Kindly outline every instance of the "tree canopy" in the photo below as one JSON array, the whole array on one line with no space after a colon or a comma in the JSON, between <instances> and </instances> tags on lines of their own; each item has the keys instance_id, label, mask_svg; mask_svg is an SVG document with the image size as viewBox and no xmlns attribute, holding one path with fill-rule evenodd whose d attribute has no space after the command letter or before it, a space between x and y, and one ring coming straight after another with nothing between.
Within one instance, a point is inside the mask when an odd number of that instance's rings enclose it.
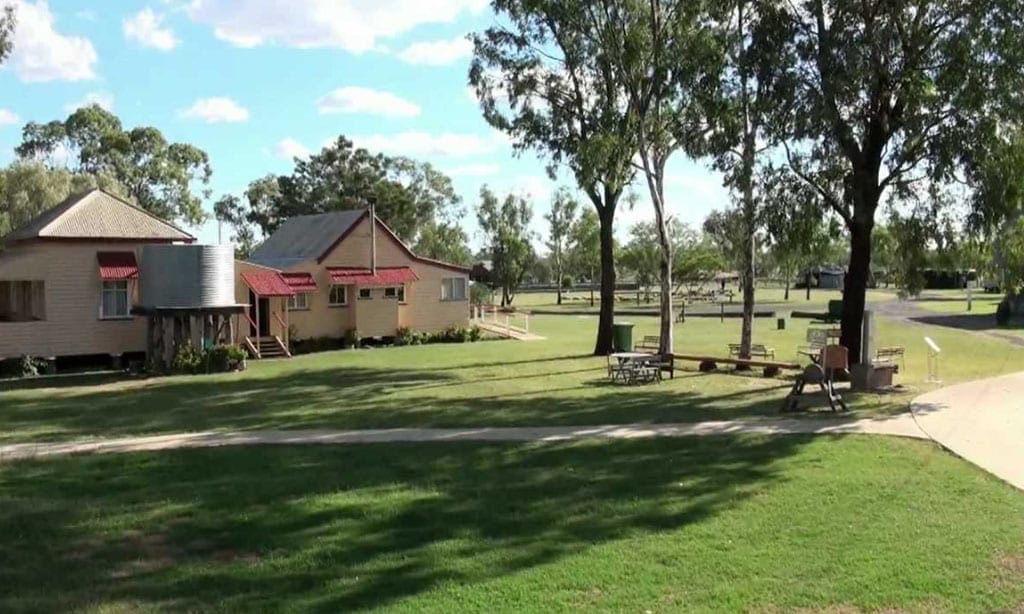
<instances>
[{"instance_id":1,"label":"tree canopy","mask_svg":"<svg viewBox=\"0 0 1024 614\"><path fill-rule=\"evenodd\" d=\"M8 5L3 7L0 11L0 65L4 62L10 54L13 49L13 39L14 29L16 25L16 18L13 6Z\"/></svg>"},{"instance_id":2,"label":"tree canopy","mask_svg":"<svg viewBox=\"0 0 1024 614\"><path fill-rule=\"evenodd\" d=\"M0 170L0 237L21 226L42 212L62 202L70 196L95 188L100 188L119 196L131 200L125 189L112 176L102 173L97 175L81 172L76 173L62 168L49 168L38 162L17 161Z\"/></svg>"},{"instance_id":3,"label":"tree canopy","mask_svg":"<svg viewBox=\"0 0 1024 614\"><path fill-rule=\"evenodd\" d=\"M614 25L604 10L594 10L596 3L586 0L492 0L491 7L500 22L473 35L474 55L468 78L479 100L486 121L509 136L515 151L534 150L547 160L552 176L559 167L568 168L596 210L600 231L601 302L595 352L602 355L611 351L615 284L613 219L621 196L636 172L632 165L634 127L622 103L617 71L605 54L604 43L608 28Z\"/></svg>"},{"instance_id":4,"label":"tree canopy","mask_svg":"<svg viewBox=\"0 0 1024 614\"><path fill-rule=\"evenodd\" d=\"M509 194L502 201L485 185L481 190L477 212L478 222L485 239L491 261L491 276L492 284L502 289L501 306L509 305L513 302L515 295L531 268L535 257L529 228L532 212L530 205L520 196Z\"/></svg>"},{"instance_id":5,"label":"tree canopy","mask_svg":"<svg viewBox=\"0 0 1024 614\"><path fill-rule=\"evenodd\" d=\"M931 0L871 0L864 2L827 2L823 0L803 0L790 4L789 16L793 29L791 44L795 60L789 68L797 86L776 101L787 122L789 158L795 171L815 189L847 226L851 241L850 264L845 285L842 343L851 350L851 360L858 361L866 287L870 276L871 236L880 199L889 190L905 195L924 179L940 184L954 179L957 171L985 151L1003 117L1013 117L1024 93L1019 68L1024 48L1018 1L1010 0Z\"/></svg>"},{"instance_id":6,"label":"tree canopy","mask_svg":"<svg viewBox=\"0 0 1024 614\"><path fill-rule=\"evenodd\" d=\"M202 201L210 195L204 188L209 182L212 173L207 154L202 150L190 144L168 142L157 128L139 127L125 130L117 116L97 105L77 109L63 121L58 120L43 124L30 122L24 126L22 143L15 150L21 159L39 161L52 168L66 168L74 173L103 174L113 177L137 205L162 218L196 224L204 220Z\"/></svg>"},{"instance_id":7,"label":"tree canopy","mask_svg":"<svg viewBox=\"0 0 1024 614\"><path fill-rule=\"evenodd\" d=\"M556 285L556 298L557 304L562 305L562 285L570 232L575 222L579 204L572 196L568 189L562 188L556 192L549 212L544 216L549 225L548 247Z\"/></svg>"}]
</instances>

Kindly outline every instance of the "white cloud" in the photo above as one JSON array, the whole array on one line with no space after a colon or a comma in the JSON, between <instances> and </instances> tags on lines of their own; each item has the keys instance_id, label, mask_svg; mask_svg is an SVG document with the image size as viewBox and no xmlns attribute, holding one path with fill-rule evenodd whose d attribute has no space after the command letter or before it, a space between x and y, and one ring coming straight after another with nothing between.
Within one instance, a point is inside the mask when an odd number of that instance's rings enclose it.
<instances>
[{"instance_id":1,"label":"white cloud","mask_svg":"<svg viewBox=\"0 0 1024 614\"><path fill-rule=\"evenodd\" d=\"M405 48L398 57L408 63L416 65L443 66L451 64L461 59L471 55L473 47L471 42L464 37L460 36L449 40L444 40L414 43Z\"/></svg>"},{"instance_id":2,"label":"white cloud","mask_svg":"<svg viewBox=\"0 0 1024 614\"><path fill-rule=\"evenodd\" d=\"M301 143L291 137L280 140L275 146L272 153L277 157L290 160L294 158L305 158L310 155L310 151Z\"/></svg>"},{"instance_id":3,"label":"white cloud","mask_svg":"<svg viewBox=\"0 0 1024 614\"><path fill-rule=\"evenodd\" d=\"M0 108L0 126L6 126L19 124L21 122L21 118L14 112L9 110Z\"/></svg>"},{"instance_id":4,"label":"white cloud","mask_svg":"<svg viewBox=\"0 0 1024 614\"><path fill-rule=\"evenodd\" d=\"M148 7L135 15L124 19L122 25L123 34L128 40L133 41L143 46L168 51L176 47L179 42L170 28L162 26L163 17L156 14Z\"/></svg>"},{"instance_id":5,"label":"white cloud","mask_svg":"<svg viewBox=\"0 0 1024 614\"><path fill-rule=\"evenodd\" d=\"M54 29L55 20L45 0L32 3L22 0L17 0L13 3L16 13L17 22L13 39L14 49L9 59L19 78L25 82L40 82L60 80L69 81L91 80L95 78L94 66L97 61L97 54L91 42L85 37L61 34Z\"/></svg>"},{"instance_id":6,"label":"white cloud","mask_svg":"<svg viewBox=\"0 0 1024 614\"><path fill-rule=\"evenodd\" d=\"M192 106L180 112L181 117L201 120L209 124L220 123L246 122L249 118L249 111L230 98L224 97L211 97L197 100Z\"/></svg>"},{"instance_id":7,"label":"white cloud","mask_svg":"<svg viewBox=\"0 0 1024 614\"><path fill-rule=\"evenodd\" d=\"M521 195L529 201L535 204L547 203L551 200L552 192L552 183L550 179L541 175L525 175L516 177L512 181L512 192Z\"/></svg>"},{"instance_id":8,"label":"white cloud","mask_svg":"<svg viewBox=\"0 0 1024 614\"><path fill-rule=\"evenodd\" d=\"M415 157L420 156L435 156L458 157L488 153L494 150L495 145L492 141L475 134L462 134L446 133L435 135L426 132L413 131L389 135L352 136L353 141L358 147L362 147L372 152L384 152L392 154Z\"/></svg>"},{"instance_id":9,"label":"white cloud","mask_svg":"<svg viewBox=\"0 0 1024 614\"><path fill-rule=\"evenodd\" d=\"M114 97L110 92L97 91L88 93L79 101L65 105L65 110L70 113L78 109L95 104L108 111L113 111L114 103Z\"/></svg>"},{"instance_id":10,"label":"white cloud","mask_svg":"<svg viewBox=\"0 0 1024 614\"><path fill-rule=\"evenodd\" d=\"M478 13L486 8L488 0L311 0L192 0L186 11L193 21L210 26L218 38L240 47L252 47L275 44L299 48L336 48L359 53L379 48L378 40L396 37L422 24L451 22L465 13Z\"/></svg>"},{"instance_id":11,"label":"white cloud","mask_svg":"<svg viewBox=\"0 0 1024 614\"><path fill-rule=\"evenodd\" d=\"M468 164L450 168L445 171L450 177L480 177L497 175L500 171L500 166L495 163L481 163L477 164Z\"/></svg>"},{"instance_id":12,"label":"white cloud","mask_svg":"<svg viewBox=\"0 0 1024 614\"><path fill-rule=\"evenodd\" d=\"M419 115L421 111L417 105L391 93L363 87L356 87L350 86L337 88L317 101L317 106L319 114L362 114L401 117L414 117Z\"/></svg>"}]
</instances>

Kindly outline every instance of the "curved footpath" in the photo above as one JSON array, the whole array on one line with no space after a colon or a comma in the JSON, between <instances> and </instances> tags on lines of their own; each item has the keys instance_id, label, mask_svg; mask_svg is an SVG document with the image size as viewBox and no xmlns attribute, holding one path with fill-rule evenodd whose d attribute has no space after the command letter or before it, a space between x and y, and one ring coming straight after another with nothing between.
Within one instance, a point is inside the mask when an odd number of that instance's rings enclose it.
<instances>
[{"instance_id":1,"label":"curved footpath","mask_svg":"<svg viewBox=\"0 0 1024 614\"><path fill-rule=\"evenodd\" d=\"M759 419L702 422L685 424L649 424L582 426L420 429L410 428L367 430L294 430L187 433L75 442L47 442L0 445L0 462L31 458L93 453L119 453L176 449L250 445L350 444L468 441L511 442L549 442L583 439L625 439L750 434L773 435L798 434L878 434L923 439L928 438L917 426L910 413L892 417L867 419L835 418Z\"/></svg>"},{"instance_id":2,"label":"curved footpath","mask_svg":"<svg viewBox=\"0 0 1024 614\"><path fill-rule=\"evenodd\" d=\"M915 399L910 407L918 425L926 435L954 453L1024 491L1024 372L989 379L956 385L929 392Z\"/></svg>"}]
</instances>

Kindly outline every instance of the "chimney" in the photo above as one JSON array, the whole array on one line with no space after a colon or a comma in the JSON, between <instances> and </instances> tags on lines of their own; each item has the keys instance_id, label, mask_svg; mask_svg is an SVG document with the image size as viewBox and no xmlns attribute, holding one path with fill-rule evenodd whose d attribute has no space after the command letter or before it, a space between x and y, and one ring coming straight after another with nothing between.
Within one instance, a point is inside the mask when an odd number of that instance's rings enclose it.
<instances>
[{"instance_id":1,"label":"chimney","mask_svg":"<svg viewBox=\"0 0 1024 614\"><path fill-rule=\"evenodd\" d=\"M372 196L368 198L369 206L370 230L370 264L371 274L375 276L377 272L376 253L376 217L375 208L376 198Z\"/></svg>"}]
</instances>

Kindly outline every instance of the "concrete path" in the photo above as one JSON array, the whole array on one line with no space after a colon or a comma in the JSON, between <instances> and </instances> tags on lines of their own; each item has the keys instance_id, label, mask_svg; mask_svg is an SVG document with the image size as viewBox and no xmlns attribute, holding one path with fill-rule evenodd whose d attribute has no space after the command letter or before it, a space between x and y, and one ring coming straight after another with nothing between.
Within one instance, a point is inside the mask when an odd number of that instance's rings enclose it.
<instances>
[{"instance_id":1,"label":"concrete path","mask_svg":"<svg viewBox=\"0 0 1024 614\"><path fill-rule=\"evenodd\" d=\"M75 442L35 443L0 445L0 462L32 458L94 453L121 453L189 448L252 445L346 444L467 441L548 442L584 439L626 439L744 434L779 435L792 434L876 434L925 439L926 435L919 429L910 413L888 418L869 419L833 418L759 419L702 422L687 424L646 424L590 426L425 429L251 431L245 432L200 432Z\"/></svg>"},{"instance_id":2,"label":"concrete path","mask_svg":"<svg viewBox=\"0 0 1024 614\"><path fill-rule=\"evenodd\" d=\"M928 436L954 453L1019 488L1024 490L1024 372L985 380L966 383L936 390L923 395L912 401L912 411L919 426Z\"/></svg>"}]
</instances>

